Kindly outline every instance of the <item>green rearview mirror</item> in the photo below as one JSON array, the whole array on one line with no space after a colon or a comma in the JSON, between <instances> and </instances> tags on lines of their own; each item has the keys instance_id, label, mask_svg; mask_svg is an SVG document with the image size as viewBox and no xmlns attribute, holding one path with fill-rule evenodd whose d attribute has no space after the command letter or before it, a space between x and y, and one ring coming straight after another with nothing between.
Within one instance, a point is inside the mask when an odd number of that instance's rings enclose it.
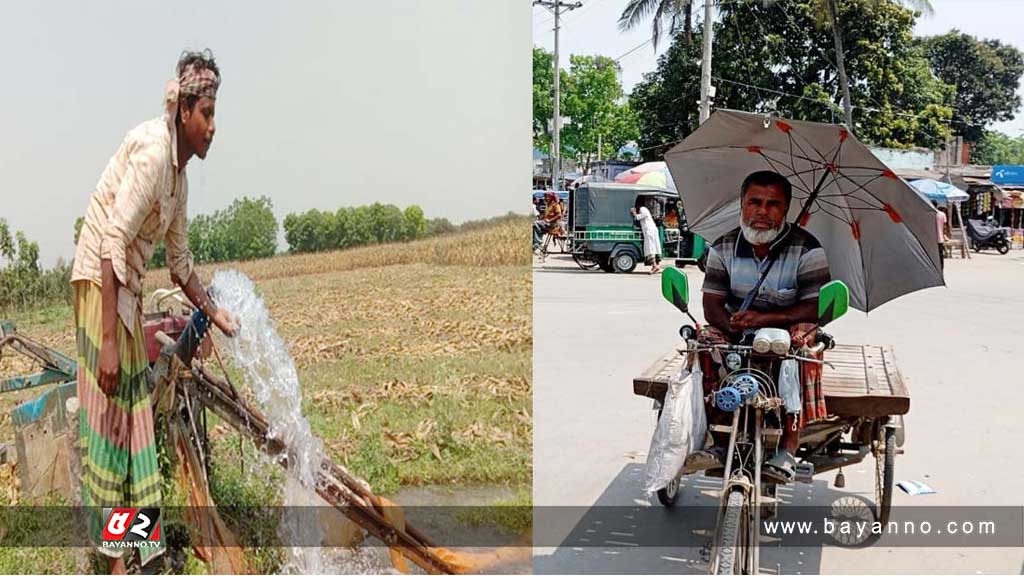
<instances>
[{"instance_id":1,"label":"green rearview mirror","mask_svg":"<svg viewBox=\"0 0 1024 576\"><path fill-rule=\"evenodd\" d=\"M819 292L818 315L818 322L819 326L824 326L836 319L844 315L848 310L849 298L849 291L847 286L841 281L837 280L833 280L822 287Z\"/></svg>"},{"instance_id":2,"label":"green rearview mirror","mask_svg":"<svg viewBox=\"0 0 1024 576\"><path fill-rule=\"evenodd\" d=\"M684 272L676 268L670 267L666 267L662 273L662 292L664 298L682 312L688 313L688 279Z\"/></svg>"}]
</instances>

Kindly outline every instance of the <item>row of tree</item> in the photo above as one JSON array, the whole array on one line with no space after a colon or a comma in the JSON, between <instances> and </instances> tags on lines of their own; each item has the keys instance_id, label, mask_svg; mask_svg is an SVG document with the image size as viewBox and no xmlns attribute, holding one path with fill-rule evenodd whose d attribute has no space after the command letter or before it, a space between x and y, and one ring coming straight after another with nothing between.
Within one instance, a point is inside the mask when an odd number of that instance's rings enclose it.
<instances>
[{"instance_id":1,"label":"row of tree","mask_svg":"<svg viewBox=\"0 0 1024 576\"><path fill-rule=\"evenodd\" d=\"M997 131L986 131L981 138L971 149L971 163L988 165L1005 164L1024 165L1024 137L1011 137Z\"/></svg>"},{"instance_id":2,"label":"row of tree","mask_svg":"<svg viewBox=\"0 0 1024 576\"><path fill-rule=\"evenodd\" d=\"M428 232L428 223L420 206L409 206L404 211L394 205L375 203L369 206L343 207L334 212L313 209L301 214L288 214L283 222L285 236L290 252L295 253L342 249L371 244L409 241L424 237Z\"/></svg>"},{"instance_id":3,"label":"row of tree","mask_svg":"<svg viewBox=\"0 0 1024 576\"><path fill-rule=\"evenodd\" d=\"M70 289L71 267L64 262L60 262L50 270L42 270L38 263L39 249L37 242L28 240L22 231L18 231L13 234L6 221L0 217L0 251L4 264L0 269L0 315L16 310L30 308L53 303L66 303L70 301Z\"/></svg>"},{"instance_id":4,"label":"row of tree","mask_svg":"<svg viewBox=\"0 0 1024 576\"><path fill-rule=\"evenodd\" d=\"M289 253L298 253L342 249L371 244L410 241L428 236L456 231L461 228L443 218L426 219L421 207L413 205L403 210L391 204L375 203L367 206L345 207L333 212L313 209L306 212L288 214L282 222ZM243 197L233 201L228 208L190 219L188 230L188 244L197 263L235 261L271 257L277 252L278 222L274 214L271 200L265 196L255 199ZM163 267L166 263L166 248L162 242L157 246L149 267ZM84 219L80 217L75 224L75 243L78 238Z\"/></svg>"},{"instance_id":5,"label":"row of tree","mask_svg":"<svg viewBox=\"0 0 1024 576\"><path fill-rule=\"evenodd\" d=\"M897 148L916 146L939 149L950 135L957 134L980 146L982 154L991 157L994 150L1007 150L1006 142L986 131L987 124L1012 119L1022 102L1016 88L1024 70L1024 56L1018 49L995 40L981 40L955 30L940 36L914 38L913 28L920 11L932 12L927 1L868 0L739 0L719 3L712 57L716 107L775 113L779 116L827 122L843 122L848 115L857 138L874 145ZM605 57L572 57L570 71L562 71L563 94L560 108L572 120L563 132L562 154L583 161L594 148L594 126L601 126L605 141L617 147L635 133L643 160L661 159L667 149L697 128L703 22L694 22L690 0L628 0L619 25L626 29L651 20L655 42L666 33L672 42L653 72L648 73L624 102L614 74L593 75L591 69L617 70L615 62ZM534 144L544 151L549 143L545 125L551 114L552 59L545 50L534 48Z\"/></svg>"}]
</instances>

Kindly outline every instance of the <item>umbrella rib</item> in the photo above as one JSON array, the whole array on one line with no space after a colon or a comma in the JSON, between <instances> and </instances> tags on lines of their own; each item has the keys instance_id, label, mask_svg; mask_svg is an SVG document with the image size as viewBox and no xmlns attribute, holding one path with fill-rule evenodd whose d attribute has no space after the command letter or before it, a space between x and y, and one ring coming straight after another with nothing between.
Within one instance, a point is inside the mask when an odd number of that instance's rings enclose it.
<instances>
[{"instance_id":1,"label":"umbrella rib","mask_svg":"<svg viewBox=\"0 0 1024 576\"><path fill-rule=\"evenodd\" d=\"M871 310L870 301L870 291L868 287L870 283L868 270L865 263L863 246L860 237L855 238L858 248L859 255L861 263L863 278L864 278L863 285L865 303L864 308L865 313L867 313Z\"/></svg>"},{"instance_id":2,"label":"umbrella rib","mask_svg":"<svg viewBox=\"0 0 1024 576\"><path fill-rule=\"evenodd\" d=\"M770 166L778 172L780 172L779 167L774 163L777 162L783 166L786 166L780 161L772 159L762 152L758 152L766 161ZM799 185L793 186L800 190L810 196L810 190L806 188L805 184L802 179L798 178Z\"/></svg>"},{"instance_id":3,"label":"umbrella rib","mask_svg":"<svg viewBox=\"0 0 1024 576\"><path fill-rule=\"evenodd\" d=\"M844 174L840 172L838 175L842 177L849 182L855 186L860 190L864 192L870 196L883 205L886 204L883 200L879 198L861 184L856 182ZM878 178L876 178L869 181L864 184L869 184ZM881 175L877 176L881 178ZM854 192L848 193L853 194Z\"/></svg>"},{"instance_id":4,"label":"umbrella rib","mask_svg":"<svg viewBox=\"0 0 1024 576\"><path fill-rule=\"evenodd\" d=\"M789 143L789 151L790 169L793 174L800 182L804 184L808 192L809 197L811 194L808 184L800 176L796 174L795 159L797 156L793 151L794 143L806 157L802 157L813 165L815 161L806 158L807 153L796 140L792 133L793 132L787 132L787 136Z\"/></svg>"},{"instance_id":5,"label":"umbrella rib","mask_svg":"<svg viewBox=\"0 0 1024 576\"><path fill-rule=\"evenodd\" d=\"M802 153L809 156L808 152L797 142L795 137L792 131L787 133L790 141L790 147L792 153L792 145L795 143ZM818 155L820 159L819 161L823 163L827 163L828 161L826 157L816 148L810 145L811 150L812 150Z\"/></svg>"},{"instance_id":6,"label":"umbrella rib","mask_svg":"<svg viewBox=\"0 0 1024 576\"><path fill-rule=\"evenodd\" d=\"M932 260L928 251L924 246L920 238L909 227L905 219L901 223L905 229L909 231L911 236L928 258L929 263L932 265L935 271L939 271L939 269ZM884 205L886 203L862 186L848 178L844 174L840 173L839 175L845 178L860 189L876 200ZM862 268L865 272L865 278L867 278L867 273L866 268L863 264L863 254L862 257ZM866 303L868 297L867 292L865 290ZM869 308L867 302L865 308ZM858 238L858 245L860 245L860 241Z\"/></svg>"},{"instance_id":7,"label":"umbrella rib","mask_svg":"<svg viewBox=\"0 0 1024 576\"><path fill-rule=\"evenodd\" d=\"M852 192L841 192L833 194L819 195L819 198L845 198L848 200L855 200L864 204L864 207L856 207L859 209L865 209L884 210L884 208L880 206L875 206L865 199L855 195L856 191ZM873 197L872 200L876 200Z\"/></svg>"},{"instance_id":8,"label":"umbrella rib","mask_svg":"<svg viewBox=\"0 0 1024 576\"><path fill-rule=\"evenodd\" d=\"M848 225L852 225L852 218L847 219L845 214L842 213L842 206L837 205L830 203L825 203L839 210L840 214L838 215L827 209L826 209L824 205L819 205L819 209L823 212L836 219Z\"/></svg>"}]
</instances>

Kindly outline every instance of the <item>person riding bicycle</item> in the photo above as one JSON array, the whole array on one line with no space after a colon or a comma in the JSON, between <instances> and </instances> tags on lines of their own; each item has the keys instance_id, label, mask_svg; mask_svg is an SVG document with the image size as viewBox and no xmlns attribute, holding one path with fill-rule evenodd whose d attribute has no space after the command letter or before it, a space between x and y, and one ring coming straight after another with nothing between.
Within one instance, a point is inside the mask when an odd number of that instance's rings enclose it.
<instances>
[{"instance_id":1,"label":"person riding bicycle","mask_svg":"<svg viewBox=\"0 0 1024 576\"><path fill-rule=\"evenodd\" d=\"M789 329L794 345L813 345L818 311L818 291L831 279L825 252L818 240L807 230L785 221L792 197L792 186L786 178L774 171L758 171L747 176L741 187L741 215L739 227L719 238L710 246L703 289L703 309L707 325L698 336L703 343L738 343L744 332L764 327ZM761 472L781 482L790 482L795 476L795 454L799 446L799 428L804 418L788 413L777 453L764 464ZM689 469L704 469L724 465L724 449L716 439L716 446L693 454L686 463ZM749 310L738 311L744 299L757 283L771 251L776 260ZM709 420L713 418L712 409L708 409ZM813 420L820 415L806 415Z\"/></svg>"},{"instance_id":2,"label":"person riding bicycle","mask_svg":"<svg viewBox=\"0 0 1024 576\"><path fill-rule=\"evenodd\" d=\"M561 223L564 212L564 206L559 201L558 196L553 192L549 191L545 193L545 206L543 214L534 222L533 229L533 250L537 252L540 248L543 236L546 233L558 236L561 231Z\"/></svg>"}]
</instances>

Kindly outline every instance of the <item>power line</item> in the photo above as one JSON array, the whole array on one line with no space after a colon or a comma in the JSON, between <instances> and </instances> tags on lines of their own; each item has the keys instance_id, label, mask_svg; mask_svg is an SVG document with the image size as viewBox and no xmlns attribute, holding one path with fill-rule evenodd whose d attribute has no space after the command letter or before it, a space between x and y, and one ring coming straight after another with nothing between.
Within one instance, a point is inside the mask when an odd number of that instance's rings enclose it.
<instances>
[{"instance_id":1,"label":"power line","mask_svg":"<svg viewBox=\"0 0 1024 576\"><path fill-rule=\"evenodd\" d=\"M620 56L614 59L615 62L619 62L626 57L652 42L652 38L648 38L648 39L628 51Z\"/></svg>"}]
</instances>

